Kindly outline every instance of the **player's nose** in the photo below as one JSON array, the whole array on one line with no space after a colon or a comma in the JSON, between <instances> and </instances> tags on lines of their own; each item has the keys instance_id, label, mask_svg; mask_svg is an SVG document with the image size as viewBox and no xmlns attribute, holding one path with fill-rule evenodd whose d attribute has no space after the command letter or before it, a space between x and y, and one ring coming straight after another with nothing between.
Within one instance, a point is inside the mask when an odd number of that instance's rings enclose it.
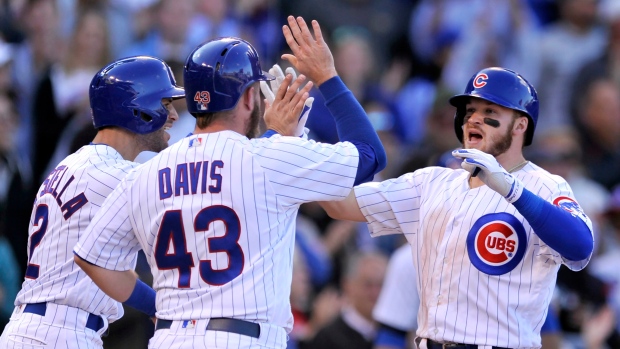
<instances>
[{"instance_id":1,"label":"player's nose","mask_svg":"<svg viewBox=\"0 0 620 349\"><path fill-rule=\"evenodd\" d=\"M173 105L171 105L168 115L168 119L170 122L174 122L178 121L179 118L178 113Z\"/></svg>"},{"instance_id":2,"label":"player's nose","mask_svg":"<svg viewBox=\"0 0 620 349\"><path fill-rule=\"evenodd\" d=\"M480 113L476 111L475 111L467 118L466 123L477 124L482 124L484 120L484 116Z\"/></svg>"}]
</instances>

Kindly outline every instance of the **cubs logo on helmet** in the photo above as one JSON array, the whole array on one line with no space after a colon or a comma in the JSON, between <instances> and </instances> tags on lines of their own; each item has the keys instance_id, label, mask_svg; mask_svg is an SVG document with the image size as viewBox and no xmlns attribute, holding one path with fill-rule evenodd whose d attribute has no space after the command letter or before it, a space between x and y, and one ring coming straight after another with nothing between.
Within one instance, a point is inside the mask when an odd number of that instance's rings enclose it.
<instances>
[{"instance_id":1,"label":"cubs logo on helmet","mask_svg":"<svg viewBox=\"0 0 620 349\"><path fill-rule=\"evenodd\" d=\"M489 78L487 74L483 73L480 73L474 78L473 83L474 87L477 88L481 88L485 86L487 84L486 81Z\"/></svg>"},{"instance_id":2,"label":"cubs logo on helmet","mask_svg":"<svg viewBox=\"0 0 620 349\"><path fill-rule=\"evenodd\" d=\"M518 219L512 215L503 212L484 215L477 220L469 231L467 238L467 249L470 260L477 269L486 274L493 275L503 275L513 270L521 261L524 255L527 244L527 238L524 227Z\"/></svg>"}]
</instances>

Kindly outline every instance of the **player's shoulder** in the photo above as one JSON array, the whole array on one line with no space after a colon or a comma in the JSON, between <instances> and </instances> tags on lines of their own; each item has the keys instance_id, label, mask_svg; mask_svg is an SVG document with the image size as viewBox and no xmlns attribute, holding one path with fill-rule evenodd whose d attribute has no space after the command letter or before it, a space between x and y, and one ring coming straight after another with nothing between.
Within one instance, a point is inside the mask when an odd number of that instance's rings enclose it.
<instances>
[{"instance_id":1,"label":"player's shoulder","mask_svg":"<svg viewBox=\"0 0 620 349\"><path fill-rule=\"evenodd\" d=\"M248 140L248 144L251 146L251 151L259 154L265 151L278 151L291 152L297 154L303 154L309 156L315 155L320 156L328 156L334 154L345 156L358 156L357 148L351 142L339 142L335 144L320 142L310 139L307 140L299 137L292 137L276 134L270 137L262 137Z\"/></svg>"},{"instance_id":2,"label":"player's shoulder","mask_svg":"<svg viewBox=\"0 0 620 349\"><path fill-rule=\"evenodd\" d=\"M549 172L543 168L530 161L520 170L513 174L518 177L522 177L521 180L525 180L525 182L536 183L540 185L549 186L559 186L566 185L567 181L562 177L558 175L553 174Z\"/></svg>"},{"instance_id":3,"label":"player's shoulder","mask_svg":"<svg viewBox=\"0 0 620 349\"><path fill-rule=\"evenodd\" d=\"M462 177L466 177L468 174L468 172L462 169L454 169L445 167L437 166L428 166L416 170L412 172L407 173L401 176L401 178L413 180L417 182L451 182L456 179Z\"/></svg>"}]
</instances>

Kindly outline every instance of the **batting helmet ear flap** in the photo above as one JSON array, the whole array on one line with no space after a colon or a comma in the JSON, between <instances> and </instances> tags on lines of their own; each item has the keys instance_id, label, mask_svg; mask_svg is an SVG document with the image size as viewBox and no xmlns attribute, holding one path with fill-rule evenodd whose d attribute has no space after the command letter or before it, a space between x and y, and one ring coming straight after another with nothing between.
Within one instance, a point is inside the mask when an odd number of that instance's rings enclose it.
<instances>
[{"instance_id":1,"label":"batting helmet ear flap","mask_svg":"<svg viewBox=\"0 0 620 349\"><path fill-rule=\"evenodd\" d=\"M467 85L463 94L453 96L449 101L454 106L457 108L454 120L454 126L457 137L462 143L463 139L463 132L462 128L466 105L471 97L475 97L521 112L529 118L528 128L524 140L524 146L530 145L532 141L538 117L539 103L536 91L532 85L523 77L519 74L511 70L498 67L491 67L482 70L472 76Z\"/></svg>"}]
</instances>

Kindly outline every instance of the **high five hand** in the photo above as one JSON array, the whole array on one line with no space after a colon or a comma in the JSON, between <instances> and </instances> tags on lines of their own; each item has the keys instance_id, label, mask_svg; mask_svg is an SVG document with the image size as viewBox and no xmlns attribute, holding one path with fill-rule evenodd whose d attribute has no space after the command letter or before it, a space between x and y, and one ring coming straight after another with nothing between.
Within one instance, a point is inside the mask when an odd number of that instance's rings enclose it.
<instances>
[{"instance_id":1,"label":"high five hand","mask_svg":"<svg viewBox=\"0 0 620 349\"><path fill-rule=\"evenodd\" d=\"M260 88L269 105L273 104L275 97L274 91L278 91L285 78L285 75L281 68L277 63L268 71L277 78L270 81L270 86L264 81L260 81ZM304 103L299 119L295 133L294 134L307 140L307 135L309 131L305 126L308 117L314 100L314 97L309 97ZM292 81L296 80L297 76L296 72L291 66L286 69L286 74L291 74L293 78Z\"/></svg>"}]
</instances>

